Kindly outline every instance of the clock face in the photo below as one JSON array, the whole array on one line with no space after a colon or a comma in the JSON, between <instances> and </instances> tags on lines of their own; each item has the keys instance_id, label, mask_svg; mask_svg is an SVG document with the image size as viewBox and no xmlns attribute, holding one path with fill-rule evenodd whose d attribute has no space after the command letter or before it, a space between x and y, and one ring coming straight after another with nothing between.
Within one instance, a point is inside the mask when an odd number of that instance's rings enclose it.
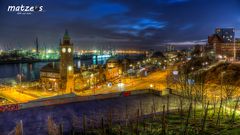
<instances>
[{"instance_id":1,"label":"clock face","mask_svg":"<svg viewBox=\"0 0 240 135\"><path fill-rule=\"evenodd\" d=\"M71 53L71 48L68 48L68 53Z\"/></svg>"},{"instance_id":2,"label":"clock face","mask_svg":"<svg viewBox=\"0 0 240 135\"><path fill-rule=\"evenodd\" d=\"M62 52L65 53L66 52L66 48L62 48Z\"/></svg>"}]
</instances>

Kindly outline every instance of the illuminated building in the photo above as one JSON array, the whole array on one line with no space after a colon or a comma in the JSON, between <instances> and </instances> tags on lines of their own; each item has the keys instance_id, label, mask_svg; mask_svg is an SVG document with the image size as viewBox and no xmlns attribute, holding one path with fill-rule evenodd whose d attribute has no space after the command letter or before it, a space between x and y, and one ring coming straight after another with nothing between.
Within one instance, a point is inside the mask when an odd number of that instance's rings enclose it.
<instances>
[{"instance_id":1,"label":"illuminated building","mask_svg":"<svg viewBox=\"0 0 240 135\"><path fill-rule=\"evenodd\" d=\"M122 73L122 65L120 60L116 58L112 58L108 59L108 60L106 64L106 79L109 80L115 78L120 77L120 76Z\"/></svg>"},{"instance_id":2,"label":"illuminated building","mask_svg":"<svg viewBox=\"0 0 240 135\"><path fill-rule=\"evenodd\" d=\"M170 52L175 51L175 46L173 45L167 45L166 48L166 52Z\"/></svg>"},{"instance_id":3,"label":"illuminated building","mask_svg":"<svg viewBox=\"0 0 240 135\"><path fill-rule=\"evenodd\" d=\"M97 85L106 81L106 78L104 70L102 66L101 65L97 65L93 66L92 64L92 68L88 69L81 69L81 76L77 78L76 77L75 86L75 90L80 91L86 89L93 88L97 87Z\"/></svg>"},{"instance_id":4,"label":"illuminated building","mask_svg":"<svg viewBox=\"0 0 240 135\"><path fill-rule=\"evenodd\" d=\"M234 42L235 34L234 29L232 28L225 28L223 29L217 28L214 34L208 37L208 47L209 47L214 51L216 59L224 59L233 60L234 58L234 52L236 52L236 58L239 59L240 55L240 43L235 41Z\"/></svg>"},{"instance_id":5,"label":"illuminated building","mask_svg":"<svg viewBox=\"0 0 240 135\"><path fill-rule=\"evenodd\" d=\"M57 63L53 62L46 65L40 70L40 78L43 88L44 88L48 90L63 90L67 93L72 92L74 89L75 83L74 85L75 79L75 78L80 76L80 70L78 70L74 67L73 58L73 45L70 41L70 38L67 31L66 30L62 42L60 42L59 52L60 54L60 63Z\"/></svg>"},{"instance_id":6,"label":"illuminated building","mask_svg":"<svg viewBox=\"0 0 240 135\"><path fill-rule=\"evenodd\" d=\"M125 58L111 57L111 58L107 60L105 72L106 80L111 80L111 79L120 77L120 76L125 74L129 68L132 62L130 59Z\"/></svg>"},{"instance_id":7,"label":"illuminated building","mask_svg":"<svg viewBox=\"0 0 240 135\"><path fill-rule=\"evenodd\" d=\"M235 32L234 33L234 28L216 28L215 33L217 35L222 39L224 43L227 43L234 42Z\"/></svg>"}]
</instances>

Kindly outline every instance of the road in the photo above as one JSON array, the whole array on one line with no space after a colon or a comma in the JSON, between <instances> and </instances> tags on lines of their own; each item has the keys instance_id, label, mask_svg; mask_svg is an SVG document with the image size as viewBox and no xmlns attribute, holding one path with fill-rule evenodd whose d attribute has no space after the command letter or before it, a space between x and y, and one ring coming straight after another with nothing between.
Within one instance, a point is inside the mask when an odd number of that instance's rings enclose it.
<instances>
[{"instance_id":1,"label":"road","mask_svg":"<svg viewBox=\"0 0 240 135\"><path fill-rule=\"evenodd\" d=\"M110 88L105 84L101 85L96 88L89 89L82 92L75 92L77 95L82 96L110 93L115 92L123 91L127 91L143 89L147 89L151 88L154 89L161 90L166 88L166 82L167 70L161 70L150 73L148 76L144 77L126 77L122 78L117 81L118 83L121 79L121 84L117 83L113 84ZM62 94L61 92L56 92L41 90L35 90L32 88L28 88L25 86L5 86L0 88L0 92L1 96L10 101L13 103L23 103L42 98L50 97Z\"/></svg>"},{"instance_id":2,"label":"road","mask_svg":"<svg viewBox=\"0 0 240 135\"><path fill-rule=\"evenodd\" d=\"M145 77L132 78L128 77L129 78L123 78L121 81L122 83L111 85L113 86L109 87L105 85L98 88L94 88L81 92L75 93L81 96L91 95L100 94L110 93L114 92L125 91L137 90L142 89L147 89L151 88L153 89L162 90L166 88L166 81L167 71L165 70L163 71L157 71L152 73Z\"/></svg>"}]
</instances>

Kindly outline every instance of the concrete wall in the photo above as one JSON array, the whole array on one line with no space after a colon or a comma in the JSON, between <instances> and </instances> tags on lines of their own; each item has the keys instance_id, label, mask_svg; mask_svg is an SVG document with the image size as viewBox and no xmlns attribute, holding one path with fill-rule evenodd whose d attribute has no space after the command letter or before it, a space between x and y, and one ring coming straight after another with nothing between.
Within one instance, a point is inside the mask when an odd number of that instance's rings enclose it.
<instances>
[{"instance_id":1,"label":"concrete wall","mask_svg":"<svg viewBox=\"0 0 240 135\"><path fill-rule=\"evenodd\" d=\"M144 89L146 90L141 90L129 91L119 92L106 94L102 94L90 96L82 96L70 95L72 96L65 95L56 97L52 97L47 99L42 99L25 103L12 105L14 106L18 106L17 108L17 110L31 108L43 106L47 106L63 104L71 103L76 102L81 102L95 100L101 100L113 98L119 97L123 97L127 96L143 94L150 93L160 96L161 96L163 92L168 94L171 93L168 89L167 89L163 91L159 91L151 89ZM12 111L16 110L16 109L12 110L2 109L5 111Z\"/></svg>"}]
</instances>

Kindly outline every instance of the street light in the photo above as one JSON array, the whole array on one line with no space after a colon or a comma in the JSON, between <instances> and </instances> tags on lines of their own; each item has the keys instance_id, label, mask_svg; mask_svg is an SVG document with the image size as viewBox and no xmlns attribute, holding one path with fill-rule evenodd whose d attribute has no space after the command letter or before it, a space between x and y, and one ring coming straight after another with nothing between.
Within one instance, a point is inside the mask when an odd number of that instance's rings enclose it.
<instances>
[{"instance_id":1,"label":"street light","mask_svg":"<svg viewBox=\"0 0 240 135\"><path fill-rule=\"evenodd\" d=\"M222 99L222 91L223 79L223 75L227 72L224 71L222 72L221 73L221 101Z\"/></svg>"},{"instance_id":2,"label":"street light","mask_svg":"<svg viewBox=\"0 0 240 135\"><path fill-rule=\"evenodd\" d=\"M234 62L236 59L236 51L235 38L235 34L234 36ZM234 27L234 31L235 33L235 29Z\"/></svg>"},{"instance_id":3,"label":"street light","mask_svg":"<svg viewBox=\"0 0 240 135\"><path fill-rule=\"evenodd\" d=\"M68 66L68 71L72 71L72 66Z\"/></svg>"}]
</instances>

